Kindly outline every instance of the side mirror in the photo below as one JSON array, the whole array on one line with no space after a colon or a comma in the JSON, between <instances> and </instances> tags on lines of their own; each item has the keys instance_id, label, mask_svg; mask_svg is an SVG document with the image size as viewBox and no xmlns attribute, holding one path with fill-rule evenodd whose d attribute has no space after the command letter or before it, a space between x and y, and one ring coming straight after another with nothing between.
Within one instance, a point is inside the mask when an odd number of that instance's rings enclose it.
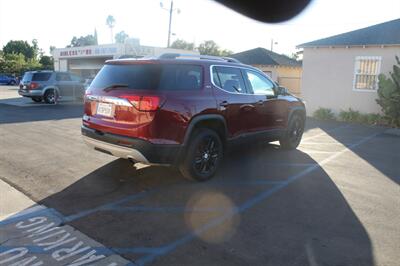
<instances>
[{"instance_id":1,"label":"side mirror","mask_svg":"<svg viewBox=\"0 0 400 266\"><path fill-rule=\"evenodd\" d=\"M278 94L281 95L288 95L289 93L288 89L284 87L280 86L278 86Z\"/></svg>"}]
</instances>

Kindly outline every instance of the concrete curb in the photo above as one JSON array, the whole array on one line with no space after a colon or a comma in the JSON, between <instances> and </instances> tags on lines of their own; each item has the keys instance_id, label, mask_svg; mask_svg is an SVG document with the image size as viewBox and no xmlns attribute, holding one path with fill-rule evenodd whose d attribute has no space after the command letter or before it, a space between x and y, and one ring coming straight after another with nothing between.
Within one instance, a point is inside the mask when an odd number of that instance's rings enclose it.
<instances>
[{"instance_id":1,"label":"concrete curb","mask_svg":"<svg viewBox=\"0 0 400 266\"><path fill-rule=\"evenodd\" d=\"M0 179L0 221L1 221L32 206L37 204L24 194L13 187L7 183Z\"/></svg>"}]
</instances>

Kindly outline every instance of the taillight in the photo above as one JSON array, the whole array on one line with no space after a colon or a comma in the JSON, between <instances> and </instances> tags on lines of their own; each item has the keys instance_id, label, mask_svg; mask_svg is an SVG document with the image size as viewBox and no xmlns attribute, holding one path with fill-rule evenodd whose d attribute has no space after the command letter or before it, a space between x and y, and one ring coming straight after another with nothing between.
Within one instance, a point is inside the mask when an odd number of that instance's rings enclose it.
<instances>
[{"instance_id":1,"label":"taillight","mask_svg":"<svg viewBox=\"0 0 400 266\"><path fill-rule=\"evenodd\" d=\"M160 102L160 98L156 96L143 96L141 99L139 107L139 110L144 111L154 111L158 109L159 107Z\"/></svg>"},{"instance_id":2,"label":"taillight","mask_svg":"<svg viewBox=\"0 0 400 266\"><path fill-rule=\"evenodd\" d=\"M28 88L28 89L33 90L31 89L36 89L40 86L39 83L33 82L31 82Z\"/></svg>"},{"instance_id":3,"label":"taillight","mask_svg":"<svg viewBox=\"0 0 400 266\"><path fill-rule=\"evenodd\" d=\"M88 89L86 89L84 93L84 100L87 101L88 100L88 96L91 95L91 91Z\"/></svg>"},{"instance_id":4,"label":"taillight","mask_svg":"<svg viewBox=\"0 0 400 266\"><path fill-rule=\"evenodd\" d=\"M160 104L160 98L157 96L138 96L124 95L118 97L122 98L127 99L134 107L140 111L155 111L159 108Z\"/></svg>"}]
</instances>

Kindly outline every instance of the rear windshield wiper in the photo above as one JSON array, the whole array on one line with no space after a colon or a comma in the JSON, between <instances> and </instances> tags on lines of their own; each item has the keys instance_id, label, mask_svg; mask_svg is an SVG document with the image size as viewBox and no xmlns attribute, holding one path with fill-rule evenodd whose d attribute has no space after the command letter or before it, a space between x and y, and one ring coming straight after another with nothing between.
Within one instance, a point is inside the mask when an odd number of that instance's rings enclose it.
<instances>
[{"instance_id":1,"label":"rear windshield wiper","mask_svg":"<svg viewBox=\"0 0 400 266\"><path fill-rule=\"evenodd\" d=\"M104 88L103 87L103 91L107 92L118 88L125 88L129 86L126 84L112 84L108 86Z\"/></svg>"}]
</instances>

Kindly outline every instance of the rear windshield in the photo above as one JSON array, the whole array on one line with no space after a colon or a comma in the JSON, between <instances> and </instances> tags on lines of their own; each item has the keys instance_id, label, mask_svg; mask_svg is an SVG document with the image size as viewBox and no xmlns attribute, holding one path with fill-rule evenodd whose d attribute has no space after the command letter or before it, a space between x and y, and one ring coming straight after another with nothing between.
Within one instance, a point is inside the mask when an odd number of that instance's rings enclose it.
<instances>
[{"instance_id":1,"label":"rear windshield","mask_svg":"<svg viewBox=\"0 0 400 266\"><path fill-rule=\"evenodd\" d=\"M23 77L22 80L24 82L31 81L33 73L27 72L26 72Z\"/></svg>"},{"instance_id":2,"label":"rear windshield","mask_svg":"<svg viewBox=\"0 0 400 266\"><path fill-rule=\"evenodd\" d=\"M197 65L175 64L170 64L166 65L160 64L137 64L135 65L105 65L97 75L91 84L91 89L104 88L117 84L127 85L128 89L149 90L195 90L201 88L202 74L202 67Z\"/></svg>"},{"instance_id":3,"label":"rear windshield","mask_svg":"<svg viewBox=\"0 0 400 266\"><path fill-rule=\"evenodd\" d=\"M36 81L48 81L51 76L52 73L50 72L39 73L35 73L27 72L29 73L25 73L23 78L22 80L23 82Z\"/></svg>"}]
</instances>

